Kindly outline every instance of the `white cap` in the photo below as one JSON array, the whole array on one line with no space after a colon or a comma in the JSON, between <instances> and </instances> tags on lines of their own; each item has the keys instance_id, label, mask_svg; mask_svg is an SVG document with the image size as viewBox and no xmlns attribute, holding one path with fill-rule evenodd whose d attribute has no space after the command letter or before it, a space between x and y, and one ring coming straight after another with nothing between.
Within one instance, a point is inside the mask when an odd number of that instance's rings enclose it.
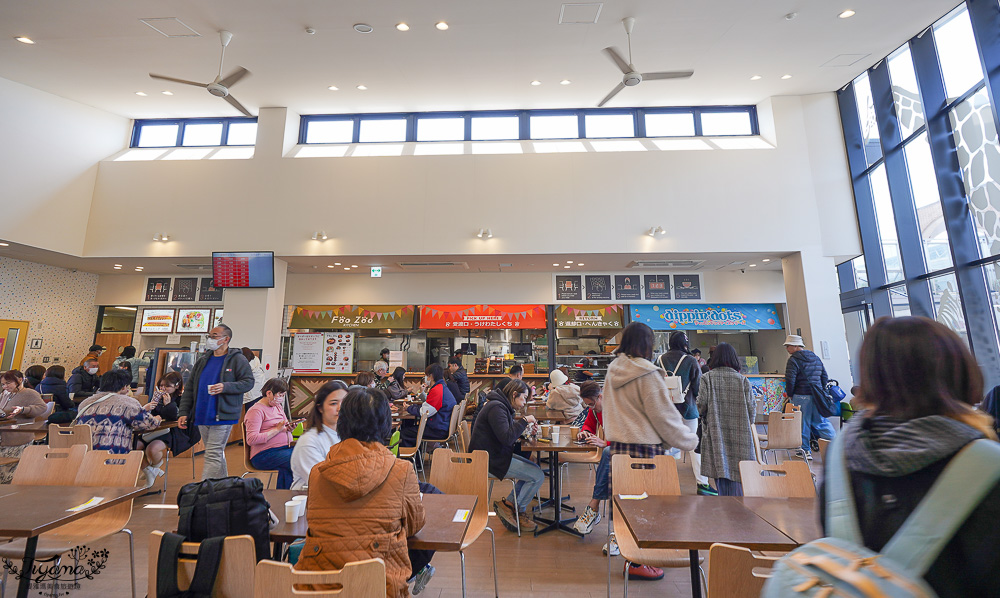
<instances>
[{"instance_id":1,"label":"white cap","mask_svg":"<svg viewBox=\"0 0 1000 598\"><path fill-rule=\"evenodd\" d=\"M805 346L802 339L800 335L788 335L784 343L782 343L786 346L793 346L804 347Z\"/></svg>"},{"instance_id":2,"label":"white cap","mask_svg":"<svg viewBox=\"0 0 1000 598\"><path fill-rule=\"evenodd\" d=\"M568 378L561 370L555 369L550 372L550 379L552 384L556 386L561 386L567 382Z\"/></svg>"}]
</instances>

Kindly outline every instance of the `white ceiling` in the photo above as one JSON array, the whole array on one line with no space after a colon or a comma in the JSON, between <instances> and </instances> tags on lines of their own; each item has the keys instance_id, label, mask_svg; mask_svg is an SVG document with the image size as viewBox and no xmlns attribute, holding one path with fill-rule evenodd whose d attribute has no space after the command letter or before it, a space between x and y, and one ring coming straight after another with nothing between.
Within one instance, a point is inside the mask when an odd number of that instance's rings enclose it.
<instances>
[{"instance_id":1,"label":"white ceiling","mask_svg":"<svg viewBox=\"0 0 1000 598\"><path fill-rule=\"evenodd\" d=\"M610 45L626 47L621 18L635 15L633 61L640 71L695 69L690 80L646 82L621 93L610 106L752 104L774 95L797 95L835 90L957 5L957 0L702 0L631 0L605 3L597 25L559 25L561 2L550 0L422 0L337 1L333 0L258 1L246 0L12 0L0 3L0 77L128 117L236 116L236 111L204 90L149 79L148 72L207 82L217 74L220 45L216 31L227 28L235 36L227 52L225 73L240 65L254 73L234 87L232 94L254 113L261 106L284 106L299 114L320 113L589 107L595 105L621 78L601 49ZM167 39L138 20L152 17L177 17L203 36ZM854 65L833 67L821 65L847 53L857 55ZM355 22L370 23L376 31L363 36L351 28ZM33 47L13 41L20 34L37 41ZM846 7L858 11L852 19L836 17ZM403 20L412 27L409 32L397 32L393 26ZM433 28L440 19L451 24L447 32ZM367 84L369 91L355 90L357 84ZM171 98L160 94L165 88L175 93Z\"/></svg>"}]
</instances>

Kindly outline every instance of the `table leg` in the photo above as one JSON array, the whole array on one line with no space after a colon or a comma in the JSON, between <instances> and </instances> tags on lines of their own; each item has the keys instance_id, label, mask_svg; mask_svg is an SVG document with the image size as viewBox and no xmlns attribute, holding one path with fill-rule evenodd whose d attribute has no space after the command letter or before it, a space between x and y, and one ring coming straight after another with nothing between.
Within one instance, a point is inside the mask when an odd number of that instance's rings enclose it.
<instances>
[{"instance_id":1,"label":"table leg","mask_svg":"<svg viewBox=\"0 0 1000 598\"><path fill-rule=\"evenodd\" d=\"M279 542L273 542L272 558L274 561L281 562L282 550L285 543Z\"/></svg>"},{"instance_id":2,"label":"table leg","mask_svg":"<svg viewBox=\"0 0 1000 598\"><path fill-rule=\"evenodd\" d=\"M562 519L562 502L559 500L554 500L554 516L551 520L539 516L535 516L535 521L546 524L546 526L535 531L536 536L558 529L577 537L584 537L570 525L576 521L577 517L566 519ZM550 485L551 496L559 497L561 492L560 475L561 471L557 464L552 470ZM550 460L557 463L557 452L550 452Z\"/></svg>"},{"instance_id":3,"label":"table leg","mask_svg":"<svg viewBox=\"0 0 1000 598\"><path fill-rule=\"evenodd\" d=\"M555 489L555 481L556 477L553 471L561 471L557 459L554 465L551 456L549 460L548 472L550 487L549 498L540 501L534 510L539 511L546 508L552 507L556 502L554 497L558 496L560 492ZM570 511L575 512L575 507L563 503L561 507ZM561 502L569 499L569 496L561 497ZM557 455L557 453L550 453L550 455Z\"/></svg>"},{"instance_id":4,"label":"table leg","mask_svg":"<svg viewBox=\"0 0 1000 598\"><path fill-rule=\"evenodd\" d=\"M690 567L692 590L692 598L701 598L701 589L698 550L690 550Z\"/></svg>"},{"instance_id":5,"label":"table leg","mask_svg":"<svg viewBox=\"0 0 1000 598\"><path fill-rule=\"evenodd\" d=\"M32 572L38 540L38 536L33 536L26 539L24 557L23 557L21 574L18 586L17 598L27 598L32 578Z\"/></svg>"}]
</instances>

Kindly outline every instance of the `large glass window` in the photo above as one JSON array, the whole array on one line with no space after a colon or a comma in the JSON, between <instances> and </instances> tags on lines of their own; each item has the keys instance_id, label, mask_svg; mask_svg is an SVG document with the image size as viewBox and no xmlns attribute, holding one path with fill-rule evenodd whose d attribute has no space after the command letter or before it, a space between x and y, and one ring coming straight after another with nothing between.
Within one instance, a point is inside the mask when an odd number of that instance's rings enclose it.
<instances>
[{"instance_id":1,"label":"large glass window","mask_svg":"<svg viewBox=\"0 0 1000 598\"><path fill-rule=\"evenodd\" d=\"M752 125L749 113L742 111L735 111L731 112L703 112L701 116L702 134L706 136L747 135L752 135Z\"/></svg>"},{"instance_id":2,"label":"large glass window","mask_svg":"<svg viewBox=\"0 0 1000 598\"><path fill-rule=\"evenodd\" d=\"M998 268L996 263L990 263L983 266L983 269L986 281L993 312L994 327L997 328L998 337L1000 334L1000 280L998 280Z\"/></svg>"},{"instance_id":3,"label":"large glass window","mask_svg":"<svg viewBox=\"0 0 1000 598\"><path fill-rule=\"evenodd\" d=\"M421 118L417 120L417 142L436 141L457 141L464 140L465 126L465 119L461 117L455 118Z\"/></svg>"},{"instance_id":4,"label":"large glass window","mask_svg":"<svg viewBox=\"0 0 1000 598\"><path fill-rule=\"evenodd\" d=\"M353 139L353 131L354 125L353 120L334 120L330 121L312 121L308 123L306 134L306 144L319 143L351 143Z\"/></svg>"},{"instance_id":5,"label":"large glass window","mask_svg":"<svg viewBox=\"0 0 1000 598\"><path fill-rule=\"evenodd\" d=\"M878 161L882 156L878 126L868 74L865 72L854 81L854 88L865 156L867 165L871 165Z\"/></svg>"},{"instance_id":6,"label":"large glass window","mask_svg":"<svg viewBox=\"0 0 1000 598\"><path fill-rule=\"evenodd\" d=\"M645 116L645 129L647 137L658 137L691 136L695 136L694 118L693 113L687 112L682 113L647 113Z\"/></svg>"},{"instance_id":7,"label":"large glass window","mask_svg":"<svg viewBox=\"0 0 1000 598\"><path fill-rule=\"evenodd\" d=\"M406 140L406 132L407 122L405 118L382 118L378 119L362 119L360 123L359 142L401 142Z\"/></svg>"},{"instance_id":8,"label":"large glass window","mask_svg":"<svg viewBox=\"0 0 1000 598\"><path fill-rule=\"evenodd\" d=\"M164 124L162 125L146 125L141 127L137 147L153 147L176 146L179 124Z\"/></svg>"},{"instance_id":9,"label":"large glass window","mask_svg":"<svg viewBox=\"0 0 1000 598\"><path fill-rule=\"evenodd\" d=\"M952 263L946 228L931 155L926 133L922 133L904 146L904 154L908 170L912 193L922 240L927 271L932 272L951 267Z\"/></svg>"},{"instance_id":10,"label":"large glass window","mask_svg":"<svg viewBox=\"0 0 1000 598\"><path fill-rule=\"evenodd\" d=\"M964 3L960 7L934 25L933 32L941 69L949 102L959 97L983 80L983 73L969 15Z\"/></svg>"},{"instance_id":11,"label":"large glass window","mask_svg":"<svg viewBox=\"0 0 1000 598\"><path fill-rule=\"evenodd\" d=\"M221 123L204 123L202 124L187 124L184 129L183 142L183 146L212 146L221 145L223 124Z\"/></svg>"},{"instance_id":12,"label":"large glass window","mask_svg":"<svg viewBox=\"0 0 1000 598\"><path fill-rule=\"evenodd\" d=\"M519 138L519 118L516 116L503 116L495 117L471 117L471 140L511 140Z\"/></svg>"},{"instance_id":13,"label":"large glass window","mask_svg":"<svg viewBox=\"0 0 1000 598\"><path fill-rule=\"evenodd\" d=\"M884 261L887 283L897 282L903 280L904 276L897 233L895 223L894 213L887 179L884 164L880 164L869 174L869 178L873 196L878 230Z\"/></svg>"},{"instance_id":14,"label":"large glass window","mask_svg":"<svg viewBox=\"0 0 1000 598\"><path fill-rule=\"evenodd\" d=\"M905 285L899 285L889 288L889 294L892 312L893 317L911 316L910 306L907 289Z\"/></svg>"},{"instance_id":15,"label":"large glass window","mask_svg":"<svg viewBox=\"0 0 1000 598\"><path fill-rule=\"evenodd\" d=\"M579 128L578 119L575 115L555 116L531 116L529 122L531 139L556 139L579 138Z\"/></svg>"},{"instance_id":16,"label":"large glass window","mask_svg":"<svg viewBox=\"0 0 1000 598\"><path fill-rule=\"evenodd\" d=\"M988 94L985 87L953 108L949 114L966 194L977 232L979 249L982 257L1000 255L1000 149L996 125L994 121Z\"/></svg>"},{"instance_id":17,"label":"large glass window","mask_svg":"<svg viewBox=\"0 0 1000 598\"><path fill-rule=\"evenodd\" d=\"M234 122L229 124L228 131L227 145L255 145L257 130L257 122Z\"/></svg>"},{"instance_id":18,"label":"large glass window","mask_svg":"<svg viewBox=\"0 0 1000 598\"><path fill-rule=\"evenodd\" d=\"M631 114L587 114L585 117L585 124L586 136L589 138L626 138L635 136L635 117Z\"/></svg>"},{"instance_id":19,"label":"large glass window","mask_svg":"<svg viewBox=\"0 0 1000 598\"><path fill-rule=\"evenodd\" d=\"M864 255L862 255L851 260L852 269L855 281L855 288L859 289L869 286L867 271Z\"/></svg>"},{"instance_id":20,"label":"large glass window","mask_svg":"<svg viewBox=\"0 0 1000 598\"><path fill-rule=\"evenodd\" d=\"M955 275L949 274L929 279L935 319L939 322L944 324L957 333L968 343L968 338L962 302Z\"/></svg>"},{"instance_id":21,"label":"large glass window","mask_svg":"<svg viewBox=\"0 0 1000 598\"><path fill-rule=\"evenodd\" d=\"M916 77L909 45L907 43L887 58L895 110L900 129L901 138L904 140L925 124L923 107L917 84Z\"/></svg>"}]
</instances>

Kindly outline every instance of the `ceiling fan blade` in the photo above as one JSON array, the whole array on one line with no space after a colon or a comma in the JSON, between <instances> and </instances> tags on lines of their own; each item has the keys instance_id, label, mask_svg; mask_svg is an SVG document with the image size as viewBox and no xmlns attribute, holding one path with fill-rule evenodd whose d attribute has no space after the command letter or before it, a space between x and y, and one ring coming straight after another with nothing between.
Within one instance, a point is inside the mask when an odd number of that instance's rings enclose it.
<instances>
[{"instance_id":1,"label":"ceiling fan blade","mask_svg":"<svg viewBox=\"0 0 1000 598\"><path fill-rule=\"evenodd\" d=\"M628 63L616 48L612 47L608 47L603 50L619 68L624 75L632 71Z\"/></svg>"},{"instance_id":2,"label":"ceiling fan blade","mask_svg":"<svg viewBox=\"0 0 1000 598\"><path fill-rule=\"evenodd\" d=\"M231 105L246 116L251 117L253 116L246 108L231 95L228 95L223 98Z\"/></svg>"},{"instance_id":3,"label":"ceiling fan blade","mask_svg":"<svg viewBox=\"0 0 1000 598\"><path fill-rule=\"evenodd\" d=\"M202 83L175 78L151 73L148 75L152 78L170 81L178 83L200 87L207 87L208 83Z\"/></svg>"},{"instance_id":4,"label":"ceiling fan blade","mask_svg":"<svg viewBox=\"0 0 1000 598\"><path fill-rule=\"evenodd\" d=\"M607 96L606 95L596 107L602 107L620 92L626 87L623 83L619 83Z\"/></svg>"},{"instance_id":5,"label":"ceiling fan blade","mask_svg":"<svg viewBox=\"0 0 1000 598\"><path fill-rule=\"evenodd\" d=\"M671 79L690 78L694 73L694 71L671 71L665 72L642 73L642 80L658 80Z\"/></svg>"},{"instance_id":6,"label":"ceiling fan blade","mask_svg":"<svg viewBox=\"0 0 1000 598\"><path fill-rule=\"evenodd\" d=\"M248 70L242 67L239 67L223 79L219 81L219 84L225 87L230 87L246 76L251 74Z\"/></svg>"}]
</instances>

